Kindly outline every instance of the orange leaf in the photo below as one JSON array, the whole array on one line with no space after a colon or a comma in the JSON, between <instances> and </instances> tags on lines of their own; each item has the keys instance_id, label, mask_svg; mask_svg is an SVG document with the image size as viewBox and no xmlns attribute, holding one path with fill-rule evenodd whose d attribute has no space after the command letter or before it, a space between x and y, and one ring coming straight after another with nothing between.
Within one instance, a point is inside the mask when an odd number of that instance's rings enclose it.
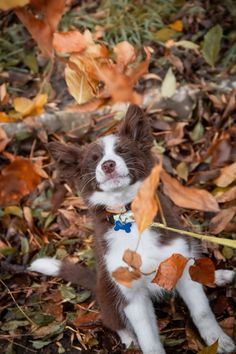
<instances>
[{"instance_id":1,"label":"orange leaf","mask_svg":"<svg viewBox=\"0 0 236 354\"><path fill-rule=\"evenodd\" d=\"M139 270L129 271L128 267L119 267L113 272L112 273L112 277L119 283L129 288L133 287L132 286L132 281L139 279L141 276L141 274Z\"/></svg>"},{"instance_id":2,"label":"orange leaf","mask_svg":"<svg viewBox=\"0 0 236 354\"><path fill-rule=\"evenodd\" d=\"M0 112L0 122L3 123L8 123L14 121L11 117L4 112Z\"/></svg>"},{"instance_id":3,"label":"orange leaf","mask_svg":"<svg viewBox=\"0 0 236 354\"><path fill-rule=\"evenodd\" d=\"M70 52L70 53L83 51L86 47L86 42L84 36L78 31L70 31L68 32L54 33L53 36L53 45L54 49L60 52Z\"/></svg>"},{"instance_id":4,"label":"orange leaf","mask_svg":"<svg viewBox=\"0 0 236 354\"><path fill-rule=\"evenodd\" d=\"M177 32L182 32L183 30L183 24L182 20L176 20L176 21L170 24L169 27Z\"/></svg>"},{"instance_id":5,"label":"orange leaf","mask_svg":"<svg viewBox=\"0 0 236 354\"><path fill-rule=\"evenodd\" d=\"M158 209L158 205L156 197L156 190L159 183L160 172L162 168L161 164L154 166L149 176L145 179L140 188L132 203L131 208L134 214L135 220L138 226L139 232L142 233L152 222L157 213Z\"/></svg>"},{"instance_id":6,"label":"orange leaf","mask_svg":"<svg viewBox=\"0 0 236 354\"><path fill-rule=\"evenodd\" d=\"M52 31L48 23L46 23L42 20L35 17L34 15L23 8L19 8L15 10L16 14L20 20L24 25L30 33L33 38L36 42L41 50L43 55L50 58L53 57L52 42Z\"/></svg>"},{"instance_id":7,"label":"orange leaf","mask_svg":"<svg viewBox=\"0 0 236 354\"><path fill-rule=\"evenodd\" d=\"M215 267L213 262L208 258L203 258L199 259L196 259L194 265L190 266L189 271L190 276L192 280L198 282L207 286L214 286L215 276Z\"/></svg>"},{"instance_id":8,"label":"orange leaf","mask_svg":"<svg viewBox=\"0 0 236 354\"><path fill-rule=\"evenodd\" d=\"M127 249L124 254L123 257L123 261L133 268L136 269L140 269L140 268L142 264L141 256L137 253L134 251Z\"/></svg>"},{"instance_id":9,"label":"orange leaf","mask_svg":"<svg viewBox=\"0 0 236 354\"><path fill-rule=\"evenodd\" d=\"M210 211L215 212L219 211L219 207L216 200L208 191L201 189L186 187L180 184L180 182L174 178L173 178L163 170L161 173L161 179L163 183L164 188L164 192L176 205L184 208L201 210L204 211Z\"/></svg>"},{"instance_id":10,"label":"orange leaf","mask_svg":"<svg viewBox=\"0 0 236 354\"><path fill-rule=\"evenodd\" d=\"M19 202L22 197L28 194L34 190L39 183L42 178L35 172L34 165L28 160L20 157L16 157L15 160L2 170L0 176L0 206L8 205L14 203Z\"/></svg>"},{"instance_id":11,"label":"orange leaf","mask_svg":"<svg viewBox=\"0 0 236 354\"><path fill-rule=\"evenodd\" d=\"M94 322L98 320L99 316L100 315L96 312L88 312L81 315L77 316L73 322L75 326L80 327L86 327L92 324L94 324Z\"/></svg>"},{"instance_id":12,"label":"orange leaf","mask_svg":"<svg viewBox=\"0 0 236 354\"><path fill-rule=\"evenodd\" d=\"M66 2L66 0L45 0L45 5L44 9L45 17L45 22L50 26L52 33L55 32L56 29L63 14Z\"/></svg>"},{"instance_id":13,"label":"orange leaf","mask_svg":"<svg viewBox=\"0 0 236 354\"><path fill-rule=\"evenodd\" d=\"M164 261L160 263L160 264L155 277L152 281L152 283L154 283L167 290L171 291L176 285L181 276L188 261L188 259L180 254L173 254L173 255Z\"/></svg>"}]
</instances>

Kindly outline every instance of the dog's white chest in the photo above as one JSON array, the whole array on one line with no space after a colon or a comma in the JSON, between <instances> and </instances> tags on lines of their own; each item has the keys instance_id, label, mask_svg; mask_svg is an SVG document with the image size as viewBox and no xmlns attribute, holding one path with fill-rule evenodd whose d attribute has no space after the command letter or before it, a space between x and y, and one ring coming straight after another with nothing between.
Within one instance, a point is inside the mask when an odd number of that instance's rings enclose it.
<instances>
[{"instance_id":1,"label":"dog's white chest","mask_svg":"<svg viewBox=\"0 0 236 354\"><path fill-rule=\"evenodd\" d=\"M108 244L108 250L105 256L105 261L107 269L111 276L116 269L120 267L127 267L128 265L122 260L125 250L129 249L133 251L137 249L137 253L141 256L142 262L141 271L144 273L148 273L155 272L161 262L168 258L174 253L180 253L186 256L190 256L186 242L182 239L178 238L173 240L170 245L162 245L159 240L160 236L158 232L151 229L146 229L142 234L140 239L136 223L133 223L132 228L130 233L127 233L123 230L116 231L112 228L105 234L105 238ZM155 273L149 276L144 275L137 281L135 281L135 288L140 287L147 287L152 290L153 285L150 280L154 277Z\"/></svg>"}]
</instances>

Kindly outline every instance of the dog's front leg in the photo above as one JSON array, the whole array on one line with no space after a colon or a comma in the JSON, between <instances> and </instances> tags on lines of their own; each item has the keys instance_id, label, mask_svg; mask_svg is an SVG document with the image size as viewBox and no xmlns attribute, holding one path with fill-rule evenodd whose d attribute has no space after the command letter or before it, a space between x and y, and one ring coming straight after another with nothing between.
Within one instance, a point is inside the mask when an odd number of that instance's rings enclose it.
<instances>
[{"instance_id":1,"label":"dog's front leg","mask_svg":"<svg viewBox=\"0 0 236 354\"><path fill-rule=\"evenodd\" d=\"M151 300L148 295L138 294L134 294L134 296L129 303L124 309L125 314L134 331L136 335L141 349L144 354L165 354L165 351L160 341L159 332L155 316L153 305Z\"/></svg>"},{"instance_id":2,"label":"dog's front leg","mask_svg":"<svg viewBox=\"0 0 236 354\"><path fill-rule=\"evenodd\" d=\"M213 343L218 339L218 353L233 353L235 349L235 346L231 338L227 335L226 335L217 322L215 317L209 305L209 302L201 284L196 282L192 281L189 275L189 266L187 266L181 278L178 282L177 286L177 290L185 302L189 309L192 318L194 323L198 329L202 338L204 339L207 345L211 345Z\"/></svg>"}]
</instances>

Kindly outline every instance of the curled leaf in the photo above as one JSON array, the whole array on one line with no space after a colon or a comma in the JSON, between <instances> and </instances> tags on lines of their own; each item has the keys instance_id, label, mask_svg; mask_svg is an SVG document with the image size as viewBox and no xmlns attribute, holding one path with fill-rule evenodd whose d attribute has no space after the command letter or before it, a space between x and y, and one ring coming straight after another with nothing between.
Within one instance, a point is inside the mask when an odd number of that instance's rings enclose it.
<instances>
[{"instance_id":1,"label":"curled leaf","mask_svg":"<svg viewBox=\"0 0 236 354\"><path fill-rule=\"evenodd\" d=\"M136 252L131 250L127 249L124 254L123 257L123 261L133 268L136 269L140 269L140 268L142 264L141 256Z\"/></svg>"},{"instance_id":2,"label":"curled leaf","mask_svg":"<svg viewBox=\"0 0 236 354\"><path fill-rule=\"evenodd\" d=\"M138 226L139 232L142 233L152 222L157 213L158 209L158 205L156 197L156 190L159 183L160 173L162 168L161 164L154 166L149 176L145 179L140 188L132 203L131 208L134 214L135 220Z\"/></svg>"},{"instance_id":3,"label":"curled leaf","mask_svg":"<svg viewBox=\"0 0 236 354\"><path fill-rule=\"evenodd\" d=\"M190 276L192 280L198 282L207 286L214 286L215 276L215 267L213 262L208 258L199 258L201 259L196 259L194 265L190 266L189 271Z\"/></svg>"}]
</instances>

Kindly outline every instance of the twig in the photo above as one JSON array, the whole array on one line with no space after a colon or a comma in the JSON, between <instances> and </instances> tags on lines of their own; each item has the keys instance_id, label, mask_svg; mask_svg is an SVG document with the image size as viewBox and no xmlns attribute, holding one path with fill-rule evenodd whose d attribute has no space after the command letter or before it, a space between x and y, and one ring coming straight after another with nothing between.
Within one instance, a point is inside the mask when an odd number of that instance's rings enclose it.
<instances>
[{"instance_id":1,"label":"twig","mask_svg":"<svg viewBox=\"0 0 236 354\"><path fill-rule=\"evenodd\" d=\"M198 239L208 241L233 248L236 248L236 240L233 240L224 238L216 237L208 235L203 235L189 231L181 230L174 228L166 226L165 225L160 223L155 222L150 225L153 227L155 227L165 229L177 233L193 237L198 238Z\"/></svg>"},{"instance_id":2,"label":"twig","mask_svg":"<svg viewBox=\"0 0 236 354\"><path fill-rule=\"evenodd\" d=\"M6 284L0 279L0 281L2 284L7 290L10 296L15 304L19 310L24 316L32 325L37 326L37 324L33 322L30 318L22 309L17 303L13 295L12 294L12 293Z\"/></svg>"}]
</instances>

